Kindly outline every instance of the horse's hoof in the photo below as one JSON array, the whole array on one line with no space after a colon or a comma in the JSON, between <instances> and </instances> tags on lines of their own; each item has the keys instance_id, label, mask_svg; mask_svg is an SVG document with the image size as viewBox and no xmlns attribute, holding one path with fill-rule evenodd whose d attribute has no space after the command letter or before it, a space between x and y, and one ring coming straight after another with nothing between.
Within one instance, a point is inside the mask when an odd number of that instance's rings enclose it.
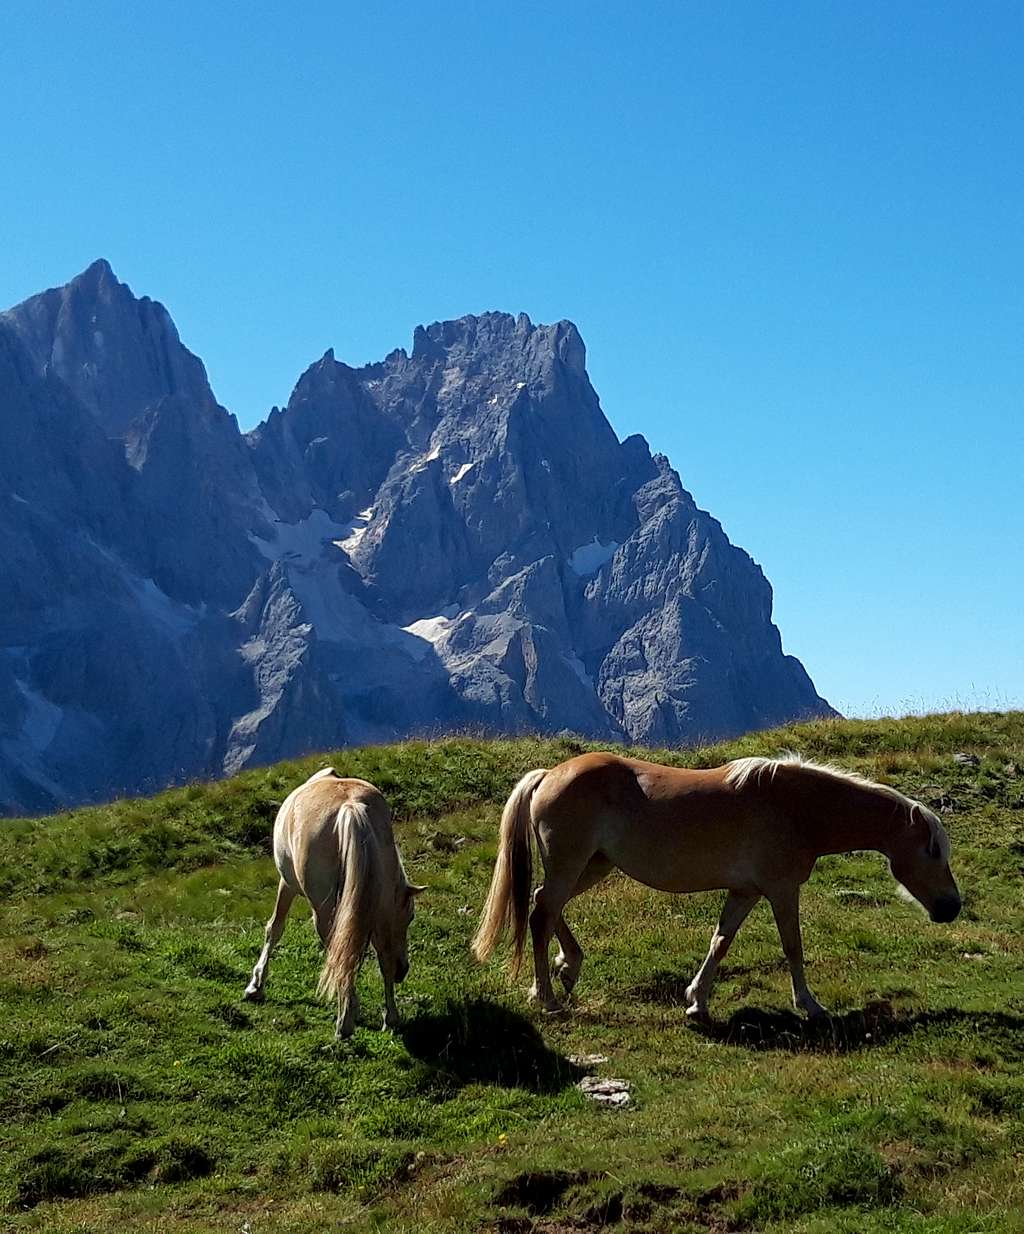
<instances>
[{"instance_id":1,"label":"horse's hoof","mask_svg":"<svg viewBox=\"0 0 1024 1234\"><path fill-rule=\"evenodd\" d=\"M577 983L580 973L579 968L573 969L567 964L561 967L556 974L567 995L571 994Z\"/></svg>"},{"instance_id":2,"label":"horse's hoof","mask_svg":"<svg viewBox=\"0 0 1024 1234\"><path fill-rule=\"evenodd\" d=\"M529 997L530 1002L546 1013L551 1014L561 1014L564 1010L563 1006L555 997L547 998L541 997L535 990L531 990Z\"/></svg>"},{"instance_id":3,"label":"horse's hoof","mask_svg":"<svg viewBox=\"0 0 1024 1234\"><path fill-rule=\"evenodd\" d=\"M532 1000L537 1009L549 1015L553 1015L562 1014L565 1010L565 1006L556 999L548 1001Z\"/></svg>"},{"instance_id":4,"label":"horse's hoof","mask_svg":"<svg viewBox=\"0 0 1024 1234\"><path fill-rule=\"evenodd\" d=\"M685 1015L688 1022L700 1025L707 1025L711 1023L711 1017L708 1009L697 1004L692 1004L685 1009Z\"/></svg>"},{"instance_id":5,"label":"horse's hoof","mask_svg":"<svg viewBox=\"0 0 1024 1234\"><path fill-rule=\"evenodd\" d=\"M392 1017L385 1013L382 1024L382 1031L395 1030L401 1027L402 1023L401 1015Z\"/></svg>"},{"instance_id":6,"label":"horse's hoof","mask_svg":"<svg viewBox=\"0 0 1024 1234\"><path fill-rule=\"evenodd\" d=\"M256 1003L261 1003L265 1001L265 994L262 988L251 985L245 989L243 996L244 1000Z\"/></svg>"}]
</instances>

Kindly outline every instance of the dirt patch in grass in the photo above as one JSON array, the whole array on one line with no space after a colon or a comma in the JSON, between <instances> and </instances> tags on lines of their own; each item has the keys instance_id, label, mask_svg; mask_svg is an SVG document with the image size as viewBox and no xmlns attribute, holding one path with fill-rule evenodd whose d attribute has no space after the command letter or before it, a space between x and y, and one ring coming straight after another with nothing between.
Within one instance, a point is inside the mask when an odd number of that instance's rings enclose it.
<instances>
[{"instance_id":1,"label":"dirt patch in grass","mask_svg":"<svg viewBox=\"0 0 1024 1234\"><path fill-rule=\"evenodd\" d=\"M14 1207L31 1208L45 1201L78 1198L119 1190L136 1185L149 1177L155 1182L178 1183L206 1176L214 1169L215 1162L202 1145L176 1137L140 1145L133 1134L127 1132L108 1136L107 1143L83 1151L74 1144L59 1144L42 1149L20 1163L19 1180L12 1197Z\"/></svg>"},{"instance_id":2,"label":"dirt patch in grass","mask_svg":"<svg viewBox=\"0 0 1024 1234\"><path fill-rule=\"evenodd\" d=\"M525 1171L504 1184L495 1194L494 1203L500 1206L522 1208L532 1215L548 1215L555 1209L569 1189L587 1181L590 1177L589 1173L558 1170Z\"/></svg>"}]
</instances>

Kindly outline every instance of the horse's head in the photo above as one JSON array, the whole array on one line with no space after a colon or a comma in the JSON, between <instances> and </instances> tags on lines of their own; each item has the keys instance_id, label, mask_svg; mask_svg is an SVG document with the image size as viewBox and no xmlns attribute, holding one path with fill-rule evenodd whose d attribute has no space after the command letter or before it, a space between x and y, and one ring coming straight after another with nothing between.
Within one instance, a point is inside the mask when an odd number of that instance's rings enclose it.
<instances>
[{"instance_id":1,"label":"horse's head","mask_svg":"<svg viewBox=\"0 0 1024 1234\"><path fill-rule=\"evenodd\" d=\"M892 873L905 890L926 909L932 921L943 923L954 921L961 909L962 902L958 887L949 865L949 842L947 834L937 816L930 810L916 802L908 802L905 826L898 826L892 834L889 856Z\"/></svg>"},{"instance_id":2,"label":"horse's head","mask_svg":"<svg viewBox=\"0 0 1024 1234\"><path fill-rule=\"evenodd\" d=\"M389 967L396 982L401 983L408 974L409 966L407 941L408 929L414 918L416 898L426 889L421 886L415 886L400 878L395 888L394 894L381 917L375 934L374 945L383 966Z\"/></svg>"}]
</instances>

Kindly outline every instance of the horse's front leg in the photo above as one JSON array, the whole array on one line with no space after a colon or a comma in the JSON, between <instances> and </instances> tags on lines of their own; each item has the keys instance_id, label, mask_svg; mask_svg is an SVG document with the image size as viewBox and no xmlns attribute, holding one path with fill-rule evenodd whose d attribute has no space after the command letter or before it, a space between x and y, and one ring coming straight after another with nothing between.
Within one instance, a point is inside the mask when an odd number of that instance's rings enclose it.
<instances>
[{"instance_id":1,"label":"horse's front leg","mask_svg":"<svg viewBox=\"0 0 1024 1234\"><path fill-rule=\"evenodd\" d=\"M814 998L807 985L804 973L804 960L799 915L800 886L794 885L772 895L770 901L785 955L790 968L792 983L792 992L794 1007L805 1012L811 1018L828 1015L826 1009Z\"/></svg>"},{"instance_id":2,"label":"horse's front leg","mask_svg":"<svg viewBox=\"0 0 1024 1234\"><path fill-rule=\"evenodd\" d=\"M385 1012L383 1018L383 1029L395 1029L401 1026L402 1020L395 998L395 988L406 976L409 968L407 955L403 951L395 949L388 940L377 940L374 944L384 989Z\"/></svg>"},{"instance_id":3,"label":"horse's front leg","mask_svg":"<svg viewBox=\"0 0 1024 1234\"><path fill-rule=\"evenodd\" d=\"M395 1000L395 983L394 977L383 973L385 1008L383 1024L384 1029L395 1029L401 1025L401 1016Z\"/></svg>"},{"instance_id":4,"label":"horse's front leg","mask_svg":"<svg viewBox=\"0 0 1024 1234\"><path fill-rule=\"evenodd\" d=\"M703 1019L708 1017L708 1000L719 964L726 955L737 932L761 897L759 893L730 891L723 907L718 924L712 937L708 953L703 963L685 992L687 1017Z\"/></svg>"}]
</instances>

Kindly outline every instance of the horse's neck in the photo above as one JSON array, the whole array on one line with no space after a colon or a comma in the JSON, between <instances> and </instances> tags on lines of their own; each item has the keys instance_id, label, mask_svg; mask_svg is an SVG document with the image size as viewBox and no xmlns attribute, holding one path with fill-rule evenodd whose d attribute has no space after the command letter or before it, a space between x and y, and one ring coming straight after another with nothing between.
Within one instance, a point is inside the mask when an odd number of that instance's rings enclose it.
<instances>
[{"instance_id":1,"label":"horse's neck","mask_svg":"<svg viewBox=\"0 0 1024 1234\"><path fill-rule=\"evenodd\" d=\"M397 848L392 836L385 840L378 838L377 852L378 856L378 864L382 885L389 891L395 889L404 878L401 862Z\"/></svg>"},{"instance_id":2,"label":"horse's neck","mask_svg":"<svg viewBox=\"0 0 1024 1234\"><path fill-rule=\"evenodd\" d=\"M845 853L857 850L873 850L888 854L891 847L892 833L899 807L893 798L875 791L869 786L836 780L823 781L806 795L801 809L804 832L820 855Z\"/></svg>"}]
</instances>

